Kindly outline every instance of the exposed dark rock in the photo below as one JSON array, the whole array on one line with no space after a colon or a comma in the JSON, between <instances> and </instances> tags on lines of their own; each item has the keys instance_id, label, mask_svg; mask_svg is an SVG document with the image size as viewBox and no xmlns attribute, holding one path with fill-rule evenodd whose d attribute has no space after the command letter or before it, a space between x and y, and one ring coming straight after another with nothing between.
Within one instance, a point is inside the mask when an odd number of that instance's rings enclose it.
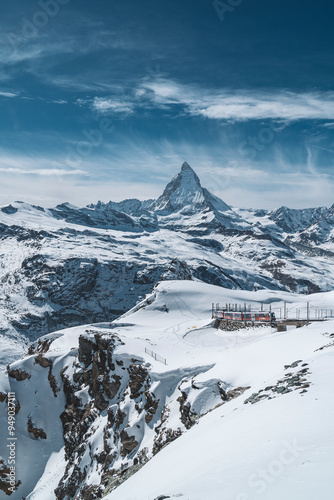
<instances>
[{"instance_id":1,"label":"exposed dark rock","mask_svg":"<svg viewBox=\"0 0 334 500\"><path fill-rule=\"evenodd\" d=\"M37 439L47 439L47 436L43 429L34 427L33 423L31 419L31 417L29 414L28 418L27 429L29 433L33 434L34 438Z\"/></svg>"},{"instance_id":2,"label":"exposed dark rock","mask_svg":"<svg viewBox=\"0 0 334 500\"><path fill-rule=\"evenodd\" d=\"M134 474L139 471L148 460L147 456L147 449L143 449L138 455L138 457L133 461L137 463L135 463L131 466L121 471L110 471L103 476L102 483L105 487L105 495L109 493L115 489L128 479Z\"/></svg>"},{"instance_id":3,"label":"exposed dark rock","mask_svg":"<svg viewBox=\"0 0 334 500\"><path fill-rule=\"evenodd\" d=\"M156 400L154 394L149 391L145 391L145 396L146 400L144 408L146 412L145 417L145 422L148 424L153 418L158 408L159 402L159 400Z\"/></svg>"},{"instance_id":4,"label":"exposed dark rock","mask_svg":"<svg viewBox=\"0 0 334 500\"><path fill-rule=\"evenodd\" d=\"M10 369L10 367L7 367L7 371L9 376L16 379L17 381L21 381L32 378L31 377L31 374L28 373L20 369Z\"/></svg>"},{"instance_id":5,"label":"exposed dark rock","mask_svg":"<svg viewBox=\"0 0 334 500\"><path fill-rule=\"evenodd\" d=\"M67 498L74 498L78 488L78 485L85 479L86 475L86 470L82 471L76 464L70 478L66 483L61 481L57 488L55 489L55 493L57 500L63 500Z\"/></svg>"},{"instance_id":6,"label":"exposed dark rock","mask_svg":"<svg viewBox=\"0 0 334 500\"><path fill-rule=\"evenodd\" d=\"M124 457L132 453L133 450L137 447L139 443L136 441L134 436L129 436L128 433L124 430L122 430L120 434L121 444L122 442L121 455Z\"/></svg>"},{"instance_id":7,"label":"exposed dark rock","mask_svg":"<svg viewBox=\"0 0 334 500\"><path fill-rule=\"evenodd\" d=\"M95 346L92 352L96 351L93 357L89 356L89 360L92 360L91 378L89 386L89 393L94 399L96 407L101 411L106 409L109 404L109 399L115 397L120 387L120 377L114 375L111 381L109 372L114 370L115 366L112 360L112 354L115 346L115 342L113 338L103 339L100 335L95 335Z\"/></svg>"},{"instance_id":8,"label":"exposed dark rock","mask_svg":"<svg viewBox=\"0 0 334 500\"><path fill-rule=\"evenodd\" d=\"M60 389L57 384L56 379L52 373L52 365L50 365L49 370L48 379L51 388L55 397L57 397L57 393L61 390Z\"/></svg>"},{"instance_id":9,"label":"exposed dark rock","mask_svg":"<svg viewBox=\"0 0 334 500\"><path fill-rule=\"evenodd\" d=\"M227 391L225 391L218 383L219 390L223 401L227 402L243 394L246 390L250 389L250 386L244 387L238 387L234 389Z\"/></svg>"},{"instance_id":10,"label":"exposed dark rock","mask_svg":"<svg viewBox=\"0 0 334 500\"><path fill-rule=\"evenodd\" d=\"M87 368L92 362L92 360L94 355L97 350L97 346L93 339L90 338L85 335L80 335L79 340L79 344L78 357L79 361L84 363L85 368Z\"/></svg>"},{"instance_id":11,"label":"exposed dark rock","mask_svg":"<svg viewBox=\"0 0 334 500\"><path fill-rule=\"evenodd\" d=\"M41 341L40 339L36 342L38 343L34 343L29 346L28 353L30 355L37 353L45 353L49 350L50 346L53 341L53 339L49 339Z\"/></svg>"},{"instance_id":12,"label":"exposed dark rock","mask_svg":"<svg viewBox=\"0 0 334 500\"><path fill-rule=\"evenodd\" d=\"M315 350L315 352L323 350L334 346L334 342L331 342Z\"/></svg>"},{"instance_id":13,"label":"exposed dark rock","mask_svg":"<svg viewBox=\"0 0 334 500\"><path fill-rule=\"evenodd\" d=\"M303 393L310 385L309 383L303 383L308 380L304 378L305 374L310 374L308 367L300 370L294 374L288 372L283 379L278 380L276 385L272 386L267 386L264 390L262 389L256 393L254 393L248 398L244 401L244 405L249 403L253 404L258 402L264 399L272 399L278 395L286 394L294 390L298 390L303 389ZM289 365L284 366L285 369L290 368L296 368L303 361L299 360Z\"/></svg>"},{"instance_id":14,"label":"exposed dark rock","mask_svg":"<svg viewBox=\"0 0 334 500\"><path fill-rule=\"evenodd\" d=\"M302 279L296 278L287 273L280 270L286 268L286 262L279 260L275 261L271 261L260 264L260 268L266 270L273 278L284 286L291 291L296 292L301 288L303 288L304 292L308 294L317 293L321 292L321 288L316 284L307 279Z\"/></svg>"},{"instance_id":15,"label":"exposed dark rock","mask_svg":"<svg viewBox=\"0 0 334 500\"><path fill-rule=\"evenodd\" d=\"M187 264L187 263L178 259L173 259L170 264L167 270L161 276L161 280L193 280L193 274L191 268Z\"/></svg>"},{"instance_id":16,"label":"exposed dark rock","mask_svg":"<svg viewBox=\"0 0 334 500\"><path fill-rule=\"evenodd\" d=\"M180 406L180 411L181 415L180 419L186 428L186 429L190 429L196 422L198 418L197 414L191 410L191 406L189 402L187 403L186 404L187 399L187 395L185 392L181 391L181 396L176 400L179 402Z\"/></svg>"},{"instance_id":17,"label":"exposed dark rock","mask_svg":"<svg viewBox=\"0 0 334 500\"><path fill-rule=\"evenodd\" d=\"M90 486L85 485L82 489L81 492L81 499L84 500L92 500L101 499L103 495L103 489L99 486L94 485Z\"/></svg>"},{"instance_id":18,"label":"exposed dark rock","mask_svg":"<svg viewBox=\"0 0 334 500\"><path fill-rule=\"evenodd\" d=\"M284 369L294 368L298 366L298 364L302 363L302 360L297 360L299 361L296 361L289 365L284 365Z\"/></svg>"},{"instance_id":19,"label":"exposed dark rock","mask_svg":"<svg viewBox=\"0 0 334 500\"><path fill-rule=\"evenodd\" d=\"M35 357L35 363L38 364L44 368L46 368L52 366L52 360L49 359L44 357L41 352L40 354L39 352L38 356Z\"/></svg>"},{"instance_id":20,"label":"exposed dark rock","mask_svg":"<svg viewBox=\"0 0 334 500\"><path fill-rule=\"evenodd\" d=\"M143 391L144 383L148 375L147 370L139 364L134 364L129 367L129 375L130 379L129 381L129 385L131 392L131 399L135 399L140 396L141 392Z\"/></svg>"},{"instance_id":21,"label":"exposed dark rock","mask_svg":"<svg viewBox=\"0 0 334 500\"><path fill-rule=\"evenodd\" d=\"M17 213L18 209L14 207L10 204L10 205L3 207L1 207L1 211L6 214L9 215L11 215Z\"/></svg>"},{"instance_id":22,"label":"exposed dark rock","mask_svg":"<svg viewBox=\"0 0 334 500\"><path fill-rule=\"evenodd\" d=\"M95 406L101 411L105 410L108 406L109 403L108 402L103 396L101 393L96 393L95 396L94 403L95 401Z\"/></svg>"},{"instance_id":23,"label":"exposed dark rock","mask_svg":"<svg viewBox=\"0 0 334 500\"><path fill-rule=\"evenodd\" d=\"M115 422L117 427L120 427L122 423L123 423L126 416L126 414L119 409L121 408L118 408L116 415L116 417Z\"/></svg>"},{"instance_id":24,"label":"exposed dark rock","mask_svg":"<svg viewBox=\"0 0 334 500\"><path fill-rule=\"evenodd\" d=\"M175 430L168 428L163 428L160 434L155 438L153 448L153 455L155 455L162 449L167 445L182 435L182 432L180 428L179 429Z\"/></svg>"}]
</instances>

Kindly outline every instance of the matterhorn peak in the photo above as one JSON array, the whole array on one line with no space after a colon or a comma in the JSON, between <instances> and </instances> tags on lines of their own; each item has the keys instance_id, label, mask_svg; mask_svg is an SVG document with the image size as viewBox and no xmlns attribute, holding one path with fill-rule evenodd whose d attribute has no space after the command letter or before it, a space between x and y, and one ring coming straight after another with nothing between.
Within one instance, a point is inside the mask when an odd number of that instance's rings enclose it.
<instances>
[{"instance_id":1,"label":"matterhorn peak","mask_svg":"<svg viewBox=\"0 0 334 500\"><path fill-rule=\"evenodd\" d=\"M184 184L186 188L186 186L191 187L192 184L194 184L200 188L201 188L201 184L199 178L195 172L190 165L186 162L185 161L182 165L181 170L174 178L172 181L173 183L173 180L179 178L181 182L181 184Z\"/></svg>"},{"instance_id":2,"label":"matterhorn peak","mask_svg":"<svg viewBox=\"0 0 334 500\"><path fill-rule=\"evenodd\" d=\"M182 164L181 171L191 170L190 171L194 172L194 171L191 167L187 162L185 162Z\"/></svg>"},{"instance_id":3,"label":"matterhorn peak","mask_svg":"<svg viewBox=\"0 0 334 500\"><path fill-rule=\"evenodd\" d=\"M167 185L162 195L158 199L156 203L156 207L158 210L169 211L176 211L190 205L195 206L202 205L204 201L203 189L202 189L199 178L187 162L182 163L181 170Z\"/></svg>"},{"instance_id":4,"label":"matterhorn peak","mask_svg":"<svg viewBox=\"0 0 334 500\"><path fill-rule=\"evenodd\" d=\"M207 189L203 188L197 175L188 163L184 162L179 173L169 182L162 194L155 203L154 209L166 213L176 212L181 210L187 213L193 213L207 209L213 210L224 211L230 210L230 207L221 200L212 195Z\"/></svg>"}]
</instances>

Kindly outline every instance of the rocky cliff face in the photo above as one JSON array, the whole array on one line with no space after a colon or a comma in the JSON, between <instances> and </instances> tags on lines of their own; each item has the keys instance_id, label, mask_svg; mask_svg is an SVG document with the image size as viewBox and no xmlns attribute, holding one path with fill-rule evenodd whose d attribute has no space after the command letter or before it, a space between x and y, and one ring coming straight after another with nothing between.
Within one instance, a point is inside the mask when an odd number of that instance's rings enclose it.
<instances>
[{"instance_id":1,"label":"rocky cliff face","mask_svg":"<svg viewBox=\"0 0 334 500\"><path fill-rule=\"evenodd\" d=\"M127 343L122 340L121 336L108 327L83 327L68 333L67 348L60 348L62 333L43 337L29 349L29 355L23 360L8 367L8 379L19 403L16 417L17 435L23 443L24 455L31 455L43 446L44 452L38 459L35 469L18 467L17 478L17 491L12 498L20 498L30 493L42 472L49 454L59 452L60 444L64 445L62 466L53 491L48 493L59 500L71 499L90 500L100 498L106 493L111 491L138 470L164 447L195 425L202 414L241 394L246 388L233 388L227 383L218 379L201 380L210 366L196 366L155 373L151 364L141 357L127 351ZM1 470L0 489L5 491L9 472L4 466ZM1 410L5 410L6 394L0 392Z\"/></svg>"}]
</instances>

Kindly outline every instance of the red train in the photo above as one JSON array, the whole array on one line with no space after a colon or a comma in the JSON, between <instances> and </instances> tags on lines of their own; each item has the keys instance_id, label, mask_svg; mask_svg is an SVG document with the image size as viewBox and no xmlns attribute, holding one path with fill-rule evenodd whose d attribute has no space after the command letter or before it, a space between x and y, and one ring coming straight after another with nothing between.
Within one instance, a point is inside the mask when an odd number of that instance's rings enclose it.
<instances>
[{"instance_id":1,"label":"red train","mask_svg":"<svg viewBox=\"0 0 334 500\"><path fill-rule=\"evenodd\" d=\"M257 322L273 322L276 320L274 312L236 312L221 310L214 310L214 317L218 319L223 319L236 321Z\"/></svg>"}]
</instances>

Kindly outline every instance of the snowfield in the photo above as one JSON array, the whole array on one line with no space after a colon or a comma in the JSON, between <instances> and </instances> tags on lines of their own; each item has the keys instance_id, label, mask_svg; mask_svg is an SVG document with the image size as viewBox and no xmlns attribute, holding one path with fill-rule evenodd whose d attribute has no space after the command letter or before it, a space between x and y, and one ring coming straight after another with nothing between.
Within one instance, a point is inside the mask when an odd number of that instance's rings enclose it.
<instances>
[{"instance_id":1,"label":"snowfield","mask_svg":"<svg viewBox=\"0 0 334 500\"><path fill-rule=\"evenodd\" d=\"M330 320L279 333L271 327L251 328L230 332L214 329L211 317L211 303L243 303L257 305L262 302L277 314L286 300L291 316L296 309L303 310L309 300L311 308L334 309L334 291L306 296L279 291L253 291L231 290L194 281L170 281L159 283L141 303L115 321L67 329L42 337L26 357L11 364L8 373L0 372L0 423L4 433L1 440L0 487L4 489L8 454L7 446L6 393L15 392L20 408L16 415L17 459L17 481L22 481L16 492L9 497L14 500L92 499L105 497L109 500L153 500L167 498L186 500L315 500L331 500L334 496L333 466L334 458L334 405L332 395L334 380L334 321Z\"/></svg>"}]
</instances>

